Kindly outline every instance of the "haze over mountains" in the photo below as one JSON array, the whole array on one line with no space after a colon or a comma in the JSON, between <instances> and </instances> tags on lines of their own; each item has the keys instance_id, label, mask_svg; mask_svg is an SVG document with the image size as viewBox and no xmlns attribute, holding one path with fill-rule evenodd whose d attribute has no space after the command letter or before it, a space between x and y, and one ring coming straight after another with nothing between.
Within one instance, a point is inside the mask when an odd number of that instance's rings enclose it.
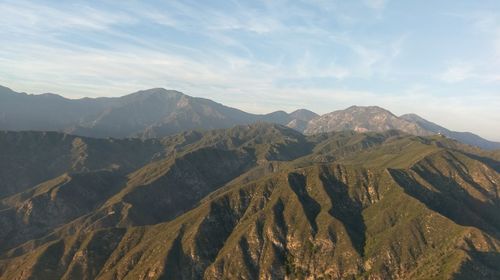
<instances>
[{"instance_id":1,"label":"haze over mountains","mask_svg":"<svg viewBox=\"0 0 500 280\"><path fill-rule=\"evenodd\" d=\"M121 138L128 137L139 137L148 138L165 136L192 129L205 129L226 128L241 124L247 124L262 121L282 124L286 124L294 120L307 121L316 114L302 110L289 114L279 111L264 115L258 115L247 113L237 109L231 108L207 99L191 97L177 91L161 89L151 89L138 92L118 98L86 98L75 100L67 99L55 94L30 95L22 93L16 93L7 88L0 88L0 129L7 130L21 130L60 131L76 135L102 138L109 137Z\"/></svg>"},{"instance_id":2,"label":"haze over mountains","mask_svg":"<svg viewBox=\"0 0 500 280\"><path fill-rule=\"evenodd\" d=\"M207 129L227 128L237 125L264 122L282 124L307 134L335 131L350 130L361 132L371 131L380 132L395 129L415 135L425 136L439 133L467 144L473 145L486 149L500 149L500 143L486 140L472 133L451 131L411 113L399 117L384 109L376 106L363 107L355 106L320 116L303 108L289 114L283 111L278 111L263 115L252 114L211 101L207 99L192 97L176 91L158 88L141 91L117 98L97 98L69 99L53 94L30 95L13 91L5 87L0 87L0 130L17 130L58 131L83 136L104 138L109 137L119 138L132 137L148 138L161 137L193 129Z\"/></svg>"}]
</instances>

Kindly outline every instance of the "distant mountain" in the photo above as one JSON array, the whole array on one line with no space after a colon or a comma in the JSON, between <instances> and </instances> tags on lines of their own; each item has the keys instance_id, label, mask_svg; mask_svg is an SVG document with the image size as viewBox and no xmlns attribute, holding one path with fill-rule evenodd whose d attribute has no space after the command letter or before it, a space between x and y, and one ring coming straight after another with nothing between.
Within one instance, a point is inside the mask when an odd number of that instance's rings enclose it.
<instances>
[{"instance_id":1,"label":"distant mountain","mask_svg":"<svg viewBox=\"0 0 500 280\"><path fill-rule=\"evenodd\" d=\"M500 179L498 153L480 150L441 136L415 136L396 131L358 133L353 131L332 132L307 136L281 125L261 123L217 130L185 132L160 139L141 140L125 139L96 139L51 132L6 132L0 135L0 183L9 195L0 197L0 279L396 279L500 279L500 202L498 198ZM11 179L37 173L22 182Z\"/></svg>"},{"instance_id":2,"label":"distant mountain","mask_svg":"<svg viewBox=\"0 0 500 280\"><path fill-rule=\"evenodd\" d=\"M287 125L289 127L302 132L304 131L306 127L308 122L317 117L319 115L311 111L304 109L300 109L290 113L289 117L292 119Z\"/></svg>"},{"instance_id":3,"label":"distant mountain","mask_svg":"<svg viewBox=\"0 0 500 280\"><path fill-rule=\"evenodd\" d=\"M121 138L128 137L139 137L148 138L165 136L192 129L205 129L228 128L236 125L260 122L269 122L281 124L286 124L296 118L306 118L313 112L296 112L296 115L290 115L285 112L281 111L263 115L250 114L237 109L231 108L207 99L192 97L176 91L157 88L141 91L121 97L111 98L99 98L67 99L61 96L53 94L30 95L23 93L18 93L4 87L0 87L0 130L21 130L60 131L76 135L102 138L109 137Z\"/></svg>"},{"instance_id":4,"label":"distant mountain","mask_svg":"<svg viewBox=\"0 0 500 280\"><path fill-rule=\"evenodd\" d=\"M299 109L289 114L289 117L295 120L295 119L308 122L309 121L319 116L319 115L309 110L305 109Z\"/></svg>"},{"instance_id":5,"label":"distant mountain","mask_svg":"<svg viewBox=\"0 0 500 280\"><path fill-rule=\"evenodd\" d=\"M62 130L78 123L84 123L88 121L90 116L96 116L105 109L111 107L114 102L112 98L99 98L95 99L85 98L78 100L67 99L58 95L52 94L30 95L23 93L17 93L5 87L0 87L0 130L32 130L47 131Z\"/></svg>"},{"instance_id":6,"label":"distant mountain","mask_svg":"<svg viewBox=\"0 0 500 280\"><path fill-rule=\"evenodd\" d=\"M467 144L483 148L489 150L500 149L500 142L489 141L479 136L469 132L460 132L452 131L429 121L424 119L416 114L407 114L400 116L400 118L416 123L420 126L426 130L435 134L441 134Z\"/></svg>"},{"instance_id":7,"label":"distant mountain","mask_svg":"<svg viewBox=\"0 0 500 280\"><path fill-rule=\"evenodd\" d=\"M306 129L303 131L307 134L313 134L333 131L352 130L359 132L375 131L378 132L394 129L400 130L415 135L424 135L429 134L425 129L421 128L418 124L399 118L387 110L376 106L360 107L362 106L352 106L344 110L335 111L315 118L308 123Z\"/></svg>"},{"instance_id":8,"label":"distant mountain","mask_svg":"<svg viewBox=\"0 0 500 280\"><path fill-rule=\"evenodd\" d=\"M117 138L139 137L144 139L166 136L189 130L206 130L231 127L238 125L266 122L284 125L306 134L313 134L334 131L353 130L359 132L375 131L380 132L395 129L415 135L424 136L439 133L468 144L491 150L500 148L500 143L489 141L469 132L455 132L423 119L413 114L404 115L399 117L384 109L376 106L354 106L319 116L315 113L305 109L300 109L290 113L279 111L261 115L248 113L207 99L189 96L177 91L158 88L140 91L122 97L69 99L53 94L30 95L25 93L18 93L0 85L0 130L21 131L25 130L46 131L57 131L82 136L104 138L110 137Z\"/></svg>"},{"instance_id":9,"label":"distant mountain","mask_svg":"<svg viewBox=\"0 0 500 280\"><path fill-rule=\"evenodd\" d=\"M352 106L344 110L339 110L316 117L300 127L305 127L302 131L306 134L314 134L334 131L353 130L359 132L365 132L369 131L380 132L395 129L411 134L421 136L440 134L457 140L467 144L490 150L496 149L500 149L500 143L489 141L469 132L458 132L452 131L428 121L414 114L407 114L399 117L387 110L376 106Z\"/></svg>"}]
</instances>

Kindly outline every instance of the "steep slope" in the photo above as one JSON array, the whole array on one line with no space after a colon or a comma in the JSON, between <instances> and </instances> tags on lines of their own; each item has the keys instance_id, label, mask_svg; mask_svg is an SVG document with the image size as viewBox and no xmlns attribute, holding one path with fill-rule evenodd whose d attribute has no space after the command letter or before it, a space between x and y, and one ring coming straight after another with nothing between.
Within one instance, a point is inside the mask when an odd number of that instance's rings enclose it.
<instances>
[{"instance_id":1,"label":"steep slope","mask_svg":"<svg viewBox=\"0 0 500 280\"><path fill-rule=\"evenodd\" d=\"M469 132L458 132L449 130L443 127L431 122L426 120L415 114L407 114L400 116L400 118L416 123L423 128L428 131L438 134L438 133L457 140L463 143L479 147L483 149L491 150L500 149L500 143L498 142L489 141Z\"/></svg>"},{"instance_id":2,"label":"steep slope","mask_svg":"<svg viewBox=\"0 0 500 280\"><path fill-rule=\"evenodd\" d=\"M42 237L58 227L75 219L87 213L94 211L119 190L126 181L126 177L118 172L104 170L99 171L65 174L41 184L36 187L3 200L4 205L9 207L0 211L0 251L33 239Z\"/></svg>"},{"instance_id":3,"label":"steep slope","mask_svg":"<svg viewBox=\"0 0 500 280\"><path fill-rule=\"evenodd\" d=\"M290 160L308 153L312 147L302 134L281 126L265 124L236 127L228 130L217 130L204 133L184 133L180 135L163 139L161 143L165 146L165 155L154 160L133 172L126 174L127 169L112 168L106 171L85 172L65 174L19 194L6 198L2 202L4 208L0 216L0 224L4 224L4 232L0 231L0 236L6 244L0 244L6 247L19 244L43 233L46 233L65 222L81 219L73 226L98 228L102 227L153 224L172 219L190 209L206 195L250 169L264 162L276 160ZM72 193L77 196L82 191L82 197L73 197L84 200L85 195L91 195L92 199L101 202L90 205L75 203L69 206L67 201L72 201L62 194ZM105 181L108 189L93 194L91 188L102 188L96 185L105 174L110 179ZM113 143L120 148L124 142L133 140L120 140ZM118 150L107 143L110 150ZM108 155L117 156L108 151Z\"/></svg>"},{"instance_id":4,"label":"steep slope","mask_svg":"<svg viewBox=\"0 0 500 280\"><path fill-rule=\"evenodd\" d=\"M415 123L399 118L390 112L382 108L375 106L369 106L365 107L357 106L352 106L344 110L335 111L318 117L309 122L304 132L307 134L311 134L334 131L351 130L362 132L372 131L379 132L394 129L400 130L407 133L415 135L429 135L430 133Z\"/></svg>"},{"instance_id":5,"label":"steep slope","mask_svg":"<svg viewBox=\"0 0 500 280\"><path fill-rule=\"evenodd\" d=\"M440 136L418 137L395 131L380 133L356 133L351 131L316 135L308 137L282 126L259 124L217 131L184 133L163 139L165 158L148 164L114 182L120 182L98 199L86 199L82 211L52 211L58 226L46 224L47 235L23 243L11 241L0 253L0 279L319 279L498 279L500 275L500 221L496 214L500 212L498 160L487 153ZM64 206L69 189L82 190L83 181L69 174L40 185L29 191L4 199L5 211L19 212L29 226L37 214L19 210L41 202ZM120 176L116 171L101 171L88 194L97 193L108 176ZM53 206L41 208L34 208L43 217Z\"/></svg>"},{"instance_id":6,"label":"steep slope","mask_svg":"<svg viewBox=\"0 0 500 280\"><path fill-rule=\"evenodd\" d=\"M120 203L126 203L132 206L126 216L120 219L120 223L143 224L152 224L173 218L191 208L201 199L221 186L253 168L270 161L288 161L307 154L312 147L301 134L289 129L275 125L263 124L259 125L241 126L226 130L219 130L205 133L198 141L184 148L178 149L174 158L150 164L130 175L129 185L114 199L119 199ZM150 174L160 174L156 178L152 178Z\"/></svg>"}]
</instances>

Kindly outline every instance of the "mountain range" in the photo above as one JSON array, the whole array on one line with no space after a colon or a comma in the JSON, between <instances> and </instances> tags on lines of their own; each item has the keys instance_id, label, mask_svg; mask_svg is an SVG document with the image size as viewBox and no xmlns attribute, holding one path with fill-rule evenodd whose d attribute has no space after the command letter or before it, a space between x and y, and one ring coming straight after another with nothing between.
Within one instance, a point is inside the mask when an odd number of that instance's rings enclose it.
<instances>
[{"instance_id":1,"label":"mountain range","mask_svg":"<svg viewBox=\"0 0 500 280\"><path fill-rule=\"evenodd\" d=\"M278 124L258 123L208 131L189 131L154 139L108 139L76 136L58 132L7 131L0 134L0 279L500 279L500 151L485 151L440 135L416 136L396 130L373 132L339 131L306 136L295 130Z\"/></svg>"},{"instance_id":2,"label":"mountain range","mask_svg":"<svg viewBox=\"0 0 500 280\"><path fill-rule=\"evenodd\" d=\"M21 131L25 130L48 131L57 131L82 136L102 138L110 137L117 138L137 137L142 138L162 137L193 129L209 130L259 122L268 122L284 125L306 134L348 130L382 132L392 129L397 129L410 134L422 136L441 134L468 144L491 150L500 149L500 143L486 140L470 132L455 132L426 120L414 114L406 114L399 117L384 109L376 106L361 107L355 106L319 116L315 113L305 109L300 109L289 114L283 111L278 111L261 115L253 114L223 105L207 99L192 97L177 91L158 88L140 91L122 97L70 99L54 94L33 95L15 92L5 87L0 87L0 130Z\"/></svg>"},{"instance_id":3,"label":"mountain range","mask_svg":"<svg viewBox=\"0 0 500 280\"><path fill-rule=\"evenodd\" d=\"M104 138L109 137L117 138L136 137L149 138L165 136L192 129L206 129L227 128L237 125L254 123L259 121L286 124L294 120L307 121L316 115L305 110L299 110L290 114L280 111L264 115L250 114L237 109L228 107L207 99L191 97L177 91L161 89L152 89L141 91L117 98L99 98L67 99L61 96L53 94L30 95L23 93L18 93L2 86L0 90L0 130L21 130L58 131L83 136Z\"/></svg>"},{"instance_id":4,"label":"mountain range","mask_svg":"<svg viewBox=\"0 0 500 280\"><path fill-rule=\"evenodd\" d=\"M122 97L71 100L54 94L31 95L0 88L0 280L57 279L342 279L356 280L500 279L500 151L497 144L470 133L454 132L413 114L397 116L382 108L354 106L322 115L303 109L290 113L279 111L264 115L250 114L212 101L162 89L145 90Z\"/></svg>"}]
</instances>

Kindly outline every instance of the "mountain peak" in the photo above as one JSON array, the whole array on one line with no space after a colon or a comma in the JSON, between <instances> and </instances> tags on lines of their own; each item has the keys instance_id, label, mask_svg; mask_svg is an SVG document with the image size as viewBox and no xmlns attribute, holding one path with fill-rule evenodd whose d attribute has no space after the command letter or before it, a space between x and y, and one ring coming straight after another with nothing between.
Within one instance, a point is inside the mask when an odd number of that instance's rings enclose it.
<instances>
[{"instance_id":1,"label":"mountain peak","mask_svg":"<svg viewBox=\"0 0 500 280\"><path fill-rule=\"evenodd\" d=\"M166 96L171 98L174 97L180 97L186 95L181 92L174 90L168 90L164 88L150 88L152 89L141 90L131 94L122 97L133 96Z\"/></svg>"},{"instance_id":2,"label":"mountain peak","mask_svg":"<svg viewBox=\"0 0 500 280\"><path fill-rule=\"evenodd\" d=\"M374 106L376 105L370 106L363 106L353 105L344 110L340 110L340 111L351 112L357 112L364 113L362 112L373 113L388 113L392 115L394 115L393 113L386 109L379 106Z\"/></svg>"},{"instance_id":3,"label":"mountain peak","mask_svg":"<svg viewBox=\"0 0 500 280\"><path fill-rule=\"evenodd\" d=\"M399 117L405 119L407 120L416 121L428 121L418 115L413 113L407 113L409 114L404 114Z\"/></svg>"},{"instance_id":4,"label":"mountain peak","mask_svg":"<svg viewBox=\"0 0 500 280\"><path fill-rule=\"evenodd\" d=\"M289 114L292 119L296 119L304 121L308 121L314 118L320 116L314 112L311 111L306 109L298 109Z\"/></svg>"},{"instance_id":5,"label":"mountain peak","mask_svg":"<svg viewBox=\"0 0 500 280\"><path fill-rule=\"evenodd\" d=\"M360 132L372 131L381 132L393 129L399 130L416 135L425 135L429 134L417 124L403 119L399 118L389 111L378 106L351 106L344 110L338 110L321 116L310 121L304 132L308 134L312 134L333 131L352 130Z\"/></svg>"},{"instance_id":6,"label":"mountain peak","mask_svg":"<svg viewBox=\"0 0 500 280\"><path fill-rule=\"evenodd\" d=\"M66 98L60 95L52 93L45 93L38 95L39 97L44 98L49 98L62 99L66 99Z\"/></svg>"},{"instance_id":7,"label":"mountain peak","mask_svg":"<svg viewBox=\"0 0 500 280\"><path fill-rule=\"evenodd\" d=\"M379 132L394 129L417 135L442 134L465 143L488 149L499 149L500 143L489 141L470 133L452 131L426 120L416 114L407 114L399 117L379 106L351 106L343 110L339 110L320 116L306 109L299 109L288 114L283 110L261 115L251 114L204 98L192 97L181 92L162 88L153 88L139 91L121 97L69 99L53 93L31 94L16 92L5 86L0 86L0 130L17 130L62 131L76 135L94 137L142 137L146 138L168 136L185 130L228 128L236 125L249 124L261 121L282 124L301 132L311 134L334 131L353 130L360 132L369 131Z\"/></svg>"}]
</instances>

